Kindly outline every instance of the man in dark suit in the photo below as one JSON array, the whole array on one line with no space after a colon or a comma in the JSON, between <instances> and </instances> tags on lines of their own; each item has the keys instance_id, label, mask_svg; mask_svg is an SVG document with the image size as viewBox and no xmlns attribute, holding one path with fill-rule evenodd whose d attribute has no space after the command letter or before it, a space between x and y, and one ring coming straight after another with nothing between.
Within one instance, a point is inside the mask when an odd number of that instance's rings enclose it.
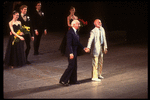
<instances>
[{"instance_id":1,"label":"man in dark suit","mask_svg":"<svg viewBox=\"0 0 150 100\"><path fill-rule=\"evenodd\" d=\"M35 30L34 39L35 37L34 42L34 55L38 55L40 53L38 52L41 38L43 31L46 36L47 32L46 25L45 23L44 12L41 11L41 2L39 2L41 1L37 2L35 8L36 6L36 10L34 14L33 13L34 18L33 16L34 26L34 32Z\"/></svg>"},{"instance_id":2,"label":"man in dark suit","mask_svg":"<svg viewBox=\"0 0 150 100\"><path fill-rule=\"evenodd\" d=\"M27 47L25 51L26 61L27 64L32 64L28 61L28 57L31 46L30 45L31 39L34 40L33 33L32 25L31 24L30 17L26 15L27 13L27 6L26 5L22 5L20 8L21 14L19 15L19 19L17 20L21 21L22 26L25 26L23 25L30 27L30 34L25 34L24 37L26 45L26 47Z\"/></svg>"},{"instance_id":3,"label":"man in dark suit","mask_svg":"<svg viewBox=\"0 0 150 100\"><path fill-rule=\"evenodd\" d=\"M78 84L77 79L77 50L78 46L81 47L86 53L87 48L84 48L80 42L79 41L79 35L77 33L77 29L79 28L80 24L81 23L77 20L73 20L71 24L72 28L68 31L67 36L67 41L66 54L68 57L68 67L65 71L61 78L60 77L60 82L58 83L62 83L60 84L67 86L71 84Z\"/></svg>"}]
</instances>

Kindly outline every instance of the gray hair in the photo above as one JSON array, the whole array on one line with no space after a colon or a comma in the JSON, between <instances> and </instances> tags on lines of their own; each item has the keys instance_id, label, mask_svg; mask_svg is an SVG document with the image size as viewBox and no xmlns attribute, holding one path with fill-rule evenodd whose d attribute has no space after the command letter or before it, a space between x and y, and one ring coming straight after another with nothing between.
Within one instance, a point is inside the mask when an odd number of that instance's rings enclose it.
<instances>
[{"instance_id":1,"label":"gray hair","mask_svg":"<svg viewBox=\"0 0 150 100\"><path fill-rule=\"evenodd\" d=\"M73 20L71 23L71 27L75 26L73 25L76 24L77 22L80 23L79 20Z\"/></svg>"}]
</instances>

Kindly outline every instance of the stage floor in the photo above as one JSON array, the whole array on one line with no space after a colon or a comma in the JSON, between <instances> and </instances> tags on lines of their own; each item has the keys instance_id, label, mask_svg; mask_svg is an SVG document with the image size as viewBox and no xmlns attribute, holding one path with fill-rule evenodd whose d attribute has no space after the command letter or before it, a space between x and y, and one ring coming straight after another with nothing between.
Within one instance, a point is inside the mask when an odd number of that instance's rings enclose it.
<instances>
[{"instance_id":1,"label":"stage floor","mask_svg":"<svg viewBox=\"0 0 150 100\"><path fill-rule=\"evenodd\" d=\"M103 73L104 79L100 82L95 82L91 81L92 67L91 55L85 53L84 55L78 56L78 68L77 73L79 84L66 87L59 84L59 80L61 76L67 67L68 63L66 56L62 56L58 50L63 37L63 33L49 33L47 36L43 35L41 40L40 49L40 55L36 56L33 55L33 42L31 42L31 50L29 56L29 60L32 64L17 68L12 68L14 69L3 67L3 97L6 98L106 98L110 99L115 98L119 99L126 98L148 98L148 45L143 43L144 44L128 44L108 44L108 53L104 57L104 62ZM8 40L8 36L4 37L3 52L3 60L4 58L7 44ZM88 36L83 35L80 39L82 44L86 47Z\"/></svg>"}]
</instances>

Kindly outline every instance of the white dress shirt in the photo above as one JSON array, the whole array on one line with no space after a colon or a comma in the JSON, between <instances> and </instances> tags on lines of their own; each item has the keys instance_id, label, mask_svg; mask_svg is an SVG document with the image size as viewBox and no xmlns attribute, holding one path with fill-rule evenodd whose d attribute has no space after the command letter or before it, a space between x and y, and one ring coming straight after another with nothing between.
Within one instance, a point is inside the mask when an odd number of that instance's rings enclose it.
<instances>
[{"instance_id":1,"label":"white dress shirt","mask_svg":"<svg viewBox=\"0 0 150 100\"><path fill-rule=\"evenodd\" d=\"M72 27L76 35L77 35L76 31L78 31L73 27Z\"/></svg>"},{"instance_id":2,"label":"white dress shirt","mask_svg":"<svg viewBox=\"0 0 150 100\"><path fill-rule=\"evenodd\" d=\"M27 20L27 16L23 16L26 15L21 13L21 16L25 22Z\"/></svg>"}]
</instances>

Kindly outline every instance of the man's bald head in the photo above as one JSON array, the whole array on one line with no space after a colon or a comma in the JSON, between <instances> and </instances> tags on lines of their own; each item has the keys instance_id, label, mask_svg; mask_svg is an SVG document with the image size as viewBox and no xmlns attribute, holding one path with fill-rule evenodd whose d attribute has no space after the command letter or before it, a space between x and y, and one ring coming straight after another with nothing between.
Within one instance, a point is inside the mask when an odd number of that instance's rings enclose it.
<instances>
[{"instance_id":1,"label":"man's bald head","mask_svg":"<svg viewBox=\"0 0 150 100\"><path fill-rule=\"evenodd\" d=\"M100 28L101 24L101 20L99 19L95 19L94 23L95 27Z\"/></svg>"}]
</instances>

